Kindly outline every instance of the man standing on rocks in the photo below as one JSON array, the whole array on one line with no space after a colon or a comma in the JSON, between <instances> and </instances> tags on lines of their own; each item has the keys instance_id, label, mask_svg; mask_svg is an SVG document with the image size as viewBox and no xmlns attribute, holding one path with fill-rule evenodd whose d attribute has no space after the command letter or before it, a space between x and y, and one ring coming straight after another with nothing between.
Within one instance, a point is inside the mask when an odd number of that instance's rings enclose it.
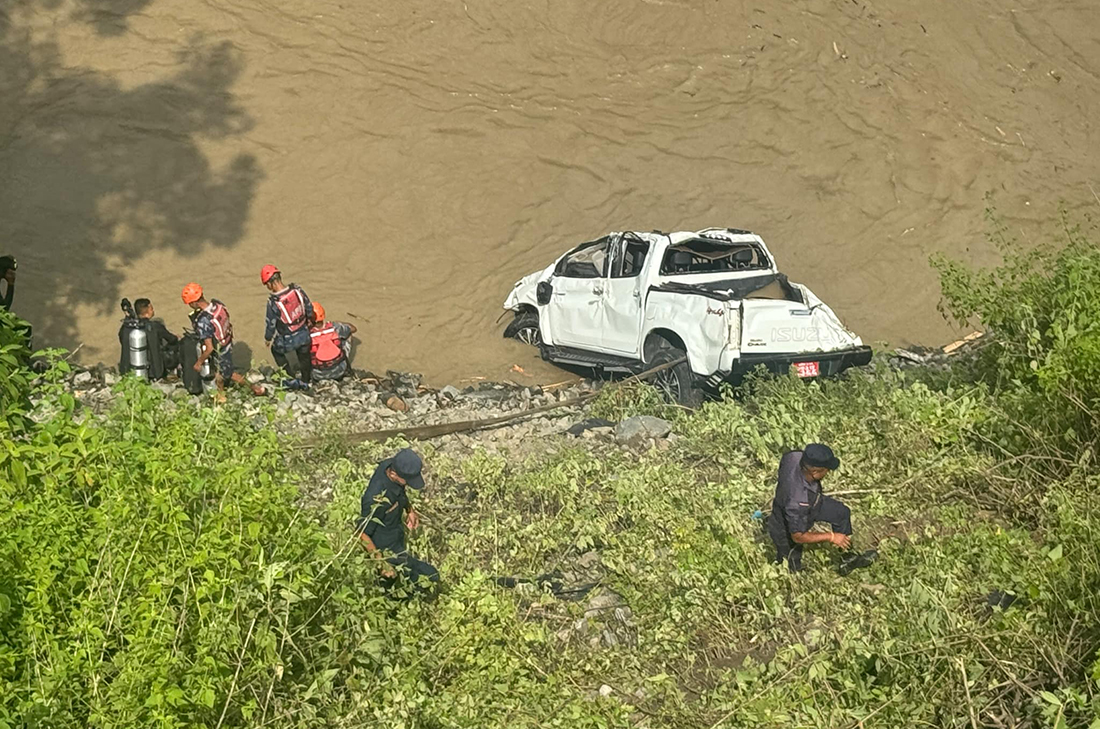
<instances>
[{"instance_id":1,"label":"man standing on rocks","mask_svg":"<svg viewBox=\"0 0 1100 729\"><path fill-rule=\"evenodd\" d=\"M271 293L266 310L265 342L270 348L277 365L291 375L287 355L291 351L296 352L300 371L299 378L288 380L284 385L292 389L308 389L312 374L309 326L314 317L313 307L307 294L295 284L284 285L279 269L272 265L264 265L261 271L261 281Z\"/></svg>"},{"instance_id":2,"label":"man standing on rocks","mask_svg":"<svg viewBox=\"0 0 1100 729\"><path fill-rule=\"evenodd\" d=\"M255 396L265 395L263 388L257 385L249 386L241 374L235 371L232 356L233 334L228 311L224 305L217 300L206 301L202 287L195 283L190 283L182 290L182 301L194 310L193 321L196 335L202 344L202 351L193 367L196 372L201 371L204 363L214 354L216 341L218 355L216 381L218 391L215 397L216 401L224 403L226 399L225 392L225 378L231 379L235 384L250 387Z\"/></svg>"},{"instance_id":3,"label":"man standing on rocks","mask_svg":"<svg viewBox=\"0 0 1100 729\"><path fill-rule=\"evenodd\" d=\"M823 493L822 481L832 472L839 468L840 462L828 446L815 443L806 446L804 450L788 452L782 457L779 468L777 486L768 523L768 532L777 550L776 563L787 561L791 572L799 572L802 568L803 545L827 542L845 551L850 550L852 530L850 509L839 501ZM878 555L873 550L862 554L849 553L842 560L837 572L845 576L857 568L869 566ZM815 532L810 529L819 521L829 522L832 532Z\"/></svg>"},{"instance_id":4,"label":"man standing on rocks","mask_svg":"<svg viewBox=\"0 0 1100 729\"><path fill-rule=\"evenodd\" d=\"M421 490L425 485L422 473L423 462L419 455L410 449L403 449L392 458L382 461L376 469L361 499L361 515L356 527L363 545L373 558L381 560L384 583L387 589L395 587L401 577L407 580L421 593L432 593L440 578L438 570L426 562L415 558L407 552L405 528L412 531L419 527L419 516L410 502L407 489Z\"/></svg>"}]
</instances>

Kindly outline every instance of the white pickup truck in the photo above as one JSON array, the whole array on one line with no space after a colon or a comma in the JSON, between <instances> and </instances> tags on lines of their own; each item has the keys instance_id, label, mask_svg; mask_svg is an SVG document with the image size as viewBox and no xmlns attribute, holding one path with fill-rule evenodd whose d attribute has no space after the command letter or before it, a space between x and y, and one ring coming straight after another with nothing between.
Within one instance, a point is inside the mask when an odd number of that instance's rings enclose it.
<instances>
[{"instance_id":1,"label":"white pickup truck","mask_svg":"<svg viewBox=\"0 0 1100 729\"><path fill-rule=\"evenodd\" d=\"M575 247L546 268L519 280L503 306L516 314L503 334L540 348L543 358L556 363L636 373L686 357L686 361L660 373L653 380L670 398L685 404L699 403L705 390L725 381L735 381L759 365L783 374L793 368L802 378L828 375L870 362L872 350L842 324L834 312L803 285L791 283L779 271L763 239L749 231L714 228L693 232L616 232Z\"/></svg>"}]
</instances>

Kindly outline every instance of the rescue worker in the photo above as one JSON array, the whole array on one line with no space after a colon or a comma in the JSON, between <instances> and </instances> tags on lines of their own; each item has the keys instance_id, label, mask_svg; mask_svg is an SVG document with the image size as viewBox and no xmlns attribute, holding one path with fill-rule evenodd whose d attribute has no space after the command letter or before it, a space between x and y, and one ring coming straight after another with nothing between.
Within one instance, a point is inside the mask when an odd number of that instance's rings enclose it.
<instances>
[{"instance_id":1,"label":"rescue worker","mask_svg":"<svg viewBox=\"0 0 1100 729\"><path fill-rule=\"evenodd\" d=\"M4 286L5 290L0 298L0 309L10 312L13 301L15 288L17 264L16 259L12 256L8 255L0 256L0 281Z\"/></svg>"},{"instance_id":2,"label":"rescue worker","mask_svg":"<svg viewBox=\"0 0 1100 729\"><path fill-rule=\"evenodd\" d=\"M831 472L839 468L840 462L828 446L815 443L807 445L803 451L790 451L782 456L779 467L777 486L768 523L768 532L777 549L776 564L787 561L791 572L799 572L802 568L803 545L827 542L849 553L844 556L838 570L844 576L854 569L869 566L878 555L873 550L862 554L850 554L852 529L850 509L839 501L824 494L822 482ZM818 521L828 522L833 529L829 532L815 532L810 529Z\"/></svg>"},{"instance_id":3,"label":"rescue worker","mask_svg":"<svg viewBox=\"0 0 1100 729\"><path fill-rule=\"evenodd\" d=\"M330 322L326 320L324 306L313 301L314 322L310 330L312 376L313 380L338 380L343 378L349 369L351 344L350 337L358 331L354 325L342 322Z\"/></svg>"},{"instance_id":4,"label":"rescue worker","mask_svg":"<svg viewBox=\"0 0 1100 729\"><path fill-rule=\"evenodd\" d=\"M361 513L357 528L362 544L371 556L380 560L382 576L387 590L397 586L401 580L406 580L421 593L433 593L440 578L438 570L431 565L410 555L407 551L405 529L412 531L419 527L419 517L409 499L408 489L420 490L425 486L422 471L423 463L419 455L410 449L403 449L392 458L384 460L379 464L361 498Z\"/></svg>"},{"instance_id":5,"label":"rescue worker","mask_svg":"<svg viewBox=\"0 0 1100 729\"><path fill-rule=\"evenodd\" d=\"M312 373L309 327L313 319L313 308L309 298L303 290L295 284L284 285L279 269L272 265L265 265L261 270L261 281L271 293L266 310L265 342L270 348L277 365L286 371L292 377L286 355L290 351L296 352L299 364L300 376L285 383L287 387L294 389L308 389Z\"/></svg>"},{"instance_id":6,"label":"rescue worker","mask_svg":"<svg viewBox=\"0 0 1100 729\"><path fill-rule=\"evenodd\" d=\"M180 338L169 331L162 320L155 318L155 309L148 298L140 298L134 301L132 314L147 334L149 348L158 348L159 356L150 359L151 368L149 374L150 379L156 380L165 378L169 373L173 373L179 367L180 353L179 346ZM130 370L129 349L126 339L130 328L124 323L119 333L122 355L119 366L119 372L124 375Z\"/></svg>"},{"instance_id":7,"label":"rescue worker","mask_svg":"<svg viewBox=\"0 0 1100 729\"><path fill-rule=\"evenodd\" d=\"M249 385L242 375L234 370L232 357L233 335L229 314L224 304L217 300L206 301L202 288L196 283L190 283L182 290L182 299L195 313L192 319L196 335L202 343L202 351L193 367L196 372L201 371L203 364L215 353L215 342L217 346L217 372L215 380L218 392L214 399L220 403L226 402L225 389L225 379L229 378L237 385L249 387L254 395L259 396L265 394L263 388L257 385Z\"/></svg>"}]
</instances>

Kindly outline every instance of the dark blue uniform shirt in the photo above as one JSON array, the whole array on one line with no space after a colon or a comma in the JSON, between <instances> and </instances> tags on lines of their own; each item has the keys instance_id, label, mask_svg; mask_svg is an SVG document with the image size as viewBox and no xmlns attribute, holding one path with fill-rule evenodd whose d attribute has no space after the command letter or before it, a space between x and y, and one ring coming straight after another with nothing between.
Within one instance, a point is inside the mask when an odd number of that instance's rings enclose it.
<instances>
[{"instance_id":1,"label":"dark blue uniform shirt","mask_svg":"<svg viewBox=\"0 0 1100 729\"><path fill-rule=\"evenodd\" d=\"M386 459L379 464L361 498L361 514L357 527L371 539L377 549L401 554L406 551L404 524L404 514L410 509L410 502L405 487L392 481L385 472L393 463L393 459Z\"/></svg>"},{"instance_id":2,"label":"dark blue uniform shirt","mask_svg":"<svg viewBox=\"0 0 1100 729\"><path fill-rule=\"evenodd\" d=\"M802 451L790 451L782 457L779 468L778 481L772 508L772 518L782 525L787 534L807 532L817 520L823 493L821 483L807 478L801 468Z\"/></svg>"}]
</instances>

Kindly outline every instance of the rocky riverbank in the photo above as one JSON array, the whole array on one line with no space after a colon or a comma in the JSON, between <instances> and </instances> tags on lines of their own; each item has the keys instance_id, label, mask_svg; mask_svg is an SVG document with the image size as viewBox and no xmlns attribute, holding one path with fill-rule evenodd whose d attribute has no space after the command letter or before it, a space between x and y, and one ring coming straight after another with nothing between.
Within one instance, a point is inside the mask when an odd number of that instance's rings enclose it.
<instances>
[{"instance_id":1,"label":"rocky riverbank","mask_svg":"<svg viewBox=\"0 0 1100 729\"><path fill-rule=\"evenodd\" d=\"M476 382L463 387L449 386L438 389L425 387L419 374L390 371L383 376L358 369L340 382L320 382L307 392L284 390L271 370L254 370L245 375L249 382L262 385L268 393L265 398L253 398L240 392L230 392L247 417L254 417L258 428L270 425L261 410L273 404L276 416L272 426L285 434L308 438L335 431L351 435L452 424L507 420L485 427L470 425L458 432L439 435L432 441L443 450L459 453L480 448L492 453L507 450L535 451L546 447L536 441L553 436L601 440L633 446L653 446L671 435L667 422L644 418L635 423L619 424L586 418L583 403L606 384L599 380L575 378L555 386L527 386L513 382ZM122 380L114 369L100 367L75 371L67 378L67 387L89 414L103 415L120 396L116 385ZM148 386L164 394L168 406L196 399L178 382L153 382Z\"/></svg>"},{"instance_id":2,"label":"rocky riverbank","mask_svg":"<svg viewBox=\"0 0 1100 729\"><path fill-rule=\"evenodd\" d=\"M481 448L492 454L506 450L520 455L545 450L544 439L556 436L606 442L633 448L659 447L675 438L667 422L654 418L638 418L618 423L589 418L584 403L606 385L605 381L577 377L552 386L529 386L514 382L481 381L434 389L425 386L419 374L389 371L383 375L356 369L340 382L320 382L307 392L282 389L279 374L268 367L246 373L248 382L262 385L268 393L265 398L253 398L238 391L233 394L246 416L254 418L258 427L274 426L279 432L310 439L325 433L368 434L465 423L458 432L431 435L433 442L439 449L459 455ZM121 378L113 368L97 367L72 371L66 382L68 389L90 414L102 415L119 396L116 386ZM950 358L975 351L983 343L979 335L973 335L940 349L913 347L893 351L873 365L894 368L946 368ZM167 403L187 402L193 398L178 381L150 383L150 387L164 394ZM262 413L265 404L274 406L276 416L272 424Z\"/></svg>"}]
</instances>

